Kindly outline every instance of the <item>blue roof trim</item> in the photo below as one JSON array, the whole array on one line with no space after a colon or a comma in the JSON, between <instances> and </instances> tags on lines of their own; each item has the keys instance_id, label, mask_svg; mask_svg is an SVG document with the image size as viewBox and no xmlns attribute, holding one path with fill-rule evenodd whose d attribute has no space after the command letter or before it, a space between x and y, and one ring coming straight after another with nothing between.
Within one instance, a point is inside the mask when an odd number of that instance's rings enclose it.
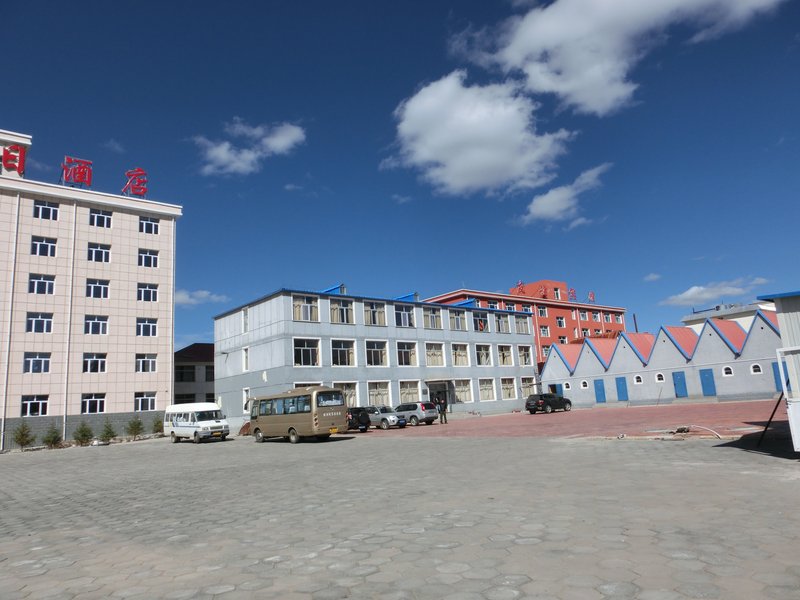
<instances>
[{"instance_id":1,"label":"blue roof trim","mask_svg":"<svg viewBox=\"0 0 800 600\"><path fill-rule=\"evenodd\" d=\"M673 344L675 348L679 351L681 355L685 357L687 361L691 361L698 344L696 344L693 352L692 356L687 355L681 346L672 335L664 326L660 326L660 331L664 331L667 337ZM656 344L654 342L653 350L654 352ZM658 335L656 335L656 343L658 338Z\"/></svg>"},{"instance_id":2,"label":"blue roof trim","mask_svg":"<svg viewBox=\"0 0 800 600\"><path fill-rule=\"evenodd\" d=\"M709 325L719 336L734 354L738 358L741 354L741 350L737 349L724 333L720 330L712 318L708 318L701 330L698 340L698 346L702 338L702 334ZM739 324L734 321L731 322L735 323L744 333L744 329ZM744 344L741 349L744 350Z\"/></svg>"},{"instance_id":3,"label":"blue roof trim","mask_svg":"<svg viewBox=\"0 0 800 600\"><path fill-rule=\"evenodd\" d=\"M753 321L743 344L742 351L746 348L750 337L755 328L756 323L759 318L771 328L775 334L780 338L780 331L771 321L761 310L757 310L754 316Z\"/></svg>"},{"instance_id":4,"label":"blue roof trim","mask_svg":"<svg viewBox=\"0 0 800 600\"><path fill-rule=\"evenodd\" d=\"M588 346L592 351L606 370L608 370L609 366L602 357L598 349L594 345L591 340L591 338L584 338L584 345L588 345ZM613 359L613 353L612 356Z\"/></svg>"},{"instance_id":5,"label":"blue roof trim","mask_svg":"<svg viewBox=\"0 0 800 600\"><path fill-rule=\"evenodd\" d=\"M787 292L775 294L769 294L757 296L757 300L774 301L775 299L779 299L791 297L796 297L800 296L800 291L795 291L791 292Z\"/></svg>"},{"instance_id":6,"label":"blue roof trim","mask_svg":"<svg viewBox=\"0 0 800 600\"><path fill-rule=\"evenodd\" d=\"M317 293L325 294L340 295L345 292L345 285L342 283L336 285L326 289L322 290Z\"/></svg>"},{"instance_id":7,"label":"blue roof trim","mask_svg":"<svg viewBox=\"0 0 800 600\"><path fill-rule=\"evenodd\" d=\"M476 307L476 299L472 298L473 299L470 299L455 303L450 305L451 306L462 307Z\"/></svg>"},{"instance_id":8,"label":"blue roof trim","mask_svg":"<svg viewBox=\"0 0 800 600\"><path fill-rule=\"evenodd\" d=\"M547 367L554 353L557 354L561 361L567 369L570 375L573 375L575 368L571 367L569 363L564 356L558 349L557 345L550 345L550 350L543 366L540 373L540 377ZM578 362L576 361L576 367Z\"/></svg>"},{"instance_id":9,"label":"blue roof trim","mask_svg":"<svg viewBox=\"0 0 800 600\"><path fill-rule=\"evenodd\" d=\"M414 291L414 293L407 294L402 296L400 296L393 298L393 300L405 302L415 302L416 300L417 295Z\"/></svg>"},{"instance_id":10,"label":"blue roof trim","mask_svg":"<svg viewBox=\"0 0 800 600\"><path fill-rule=\"evenodd\" d=\"M627 341L629 346L642 363L643 366L646 366L649 361L649 355L646 360L629 337L628 338L627 332L621 332L618 338L617 346L614 351L611 362L612 362L615 355L619 346L619 337L623 338ZM653 349L651 347L651 355ZM654 343L653 347L656 345Z\"/></svg>"}]
</instances>

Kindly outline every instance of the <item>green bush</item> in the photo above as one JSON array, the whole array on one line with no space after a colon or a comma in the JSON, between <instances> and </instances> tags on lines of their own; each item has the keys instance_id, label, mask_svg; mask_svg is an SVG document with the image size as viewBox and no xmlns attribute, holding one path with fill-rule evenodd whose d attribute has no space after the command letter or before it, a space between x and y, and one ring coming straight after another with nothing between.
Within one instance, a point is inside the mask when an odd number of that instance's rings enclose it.
<instances>
[{"instance_id":1,"label":"green bush","mask_svg":"<svg viewBox=\"0 0 800 600\"><path fill-rule=\"evenodd\" d=\"M154 417L152 427L152 434L163 434L163 421L161 417Z\"/></svg>"},{"instance_id":2,"label":"green bush","mask_svg":"<svg viewBox=\"0 0 800 600\"><path fill-rule=\"evenodd\" d=\"M104 426L99 437L100 440L107 443L117 436L117 434L109 419L107 417Z\"/></svg>"},{"instance_id":3,"label":"green bush","mask_svg":"<svg viewBox=\"0 0 800 600\"><path fill-rule=\"evenodd\" d=\"M93 440L94 434L90 426L83 420L73 433L73 439L81 446L86 446Z\"/></svg>"},{"instance_id":4,"label":"green bush","mask_svg":"<svg viewBox=\"0 0 800 600\"><path fill-rule=\"evenodd\" d=\"M24 451L25 447L32 445L35 441L35 437L32 433L30 428L27 423L23 421L20 425L15 428L13 432L13 441Z\"/></svg>"},{"instance_id":5,"label":"green bush","mask_svg":"<svg viewBox=\"0 0 800 600\"><path fill-rule=\"evenodd\" d=\"M61 433L57 427L52 422L42 438L42 442L46 445L47 448L52 449L60 446L62 439Z\"/></svg>"},{"instance_id":6,"label":"green bush","mask_svg":"<svg viewBox=\"0 0 800 600\"><path fill-rule=\"evenodd\" d=\"M143 433L144 429L143 423L139 417L135 417L134 419L130 420L126 426L126 431L127 435L131 436L134 440Z\"/></svg>"}]
</instances>

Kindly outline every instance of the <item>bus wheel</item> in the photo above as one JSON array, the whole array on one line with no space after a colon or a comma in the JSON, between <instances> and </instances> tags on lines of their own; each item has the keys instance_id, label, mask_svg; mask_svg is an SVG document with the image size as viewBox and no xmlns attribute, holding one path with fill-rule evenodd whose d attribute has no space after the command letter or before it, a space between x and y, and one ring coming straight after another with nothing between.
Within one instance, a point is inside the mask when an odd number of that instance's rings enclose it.
<instances>
[{"instance_id":1,"label":"bus wheel","mask_svg":"<svg viewBox=\"0 0 800 600\"><path fill-rule=\"evenodd\" d=\"M254 433L255 441L258 443L263 443L265 438L261 430L260 429L256 429Z\"/></svg>"},{"instance_id":2,"label":"bus wheel","mask_svg":"<svg viewBox=\"0 0 800 600\"><path fill-rule=\"evenodd\" d=\"M199 444L200 443L200 439L198 434L196 432L193 437L193 441L195 444Z\"/></svg>"},{"instance_id":3,"label":"bus wheel","mask_svg":"<svg viewBox=\"0 0 800 600\"><path fill-rule=\"evenodd\" d=\"M289 439L290 443L295 444L299 442L300 441L300 437L299 435L294 428L293 428L289 430Z\"/></svg>"},{"instance_id":4,"label":"bus wheel","mask_svg":"<svg viewBox=\"0 0 800 600\"><path fill-rule=\"evenodd\" d=\"M175 434L174 432L171 432L170 437L171 442L173 443L177 443L179 440L179 439Z\"/></svg>"}]
</instances>

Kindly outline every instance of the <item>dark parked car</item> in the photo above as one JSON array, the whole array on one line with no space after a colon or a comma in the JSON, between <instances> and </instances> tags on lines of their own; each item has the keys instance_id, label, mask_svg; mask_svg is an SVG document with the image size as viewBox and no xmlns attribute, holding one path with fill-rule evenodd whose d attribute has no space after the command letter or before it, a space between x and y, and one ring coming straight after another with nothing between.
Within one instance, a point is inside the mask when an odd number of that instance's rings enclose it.
<instances>
[{"instance_id":1,"label":"dark parked car","mask_svg":"<svg viewBox=\"0 0 800 600\"><path fill-rule=\"evenodd\" d=\"M529 396L526 401L525 408L531 414L538 412L550 413L554 410L559 410L570 411L572 407L572 403L569 399L556 394L548 393L542 394L534 394Z\"/></svg>"}]
</instances>

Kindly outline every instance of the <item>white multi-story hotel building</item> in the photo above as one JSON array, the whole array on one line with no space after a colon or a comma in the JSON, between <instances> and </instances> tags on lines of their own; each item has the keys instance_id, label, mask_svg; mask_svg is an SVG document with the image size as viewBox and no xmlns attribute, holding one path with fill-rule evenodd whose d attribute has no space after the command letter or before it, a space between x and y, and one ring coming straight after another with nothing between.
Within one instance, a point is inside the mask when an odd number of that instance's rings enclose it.
<instances>
[{"instance_id":1,"label":"white multi-story hotel building","mask_svg":"<svg viewBox=\"0 0 800 600\"><path fill-rule=\"evenodd\" d=\"M119 433L134 415L140 415L148 430L154 416L173 400L173 307L176 220L181 214L181 207L130 196L117 195L24 179L24 160L31 142L30 136L0 130L0 342L0 449L11 448L14 429L25 419L37 437L54 422L67 440L81 421L86 421L98 434L107 417Z\"/></svg>"}]
</instances>

